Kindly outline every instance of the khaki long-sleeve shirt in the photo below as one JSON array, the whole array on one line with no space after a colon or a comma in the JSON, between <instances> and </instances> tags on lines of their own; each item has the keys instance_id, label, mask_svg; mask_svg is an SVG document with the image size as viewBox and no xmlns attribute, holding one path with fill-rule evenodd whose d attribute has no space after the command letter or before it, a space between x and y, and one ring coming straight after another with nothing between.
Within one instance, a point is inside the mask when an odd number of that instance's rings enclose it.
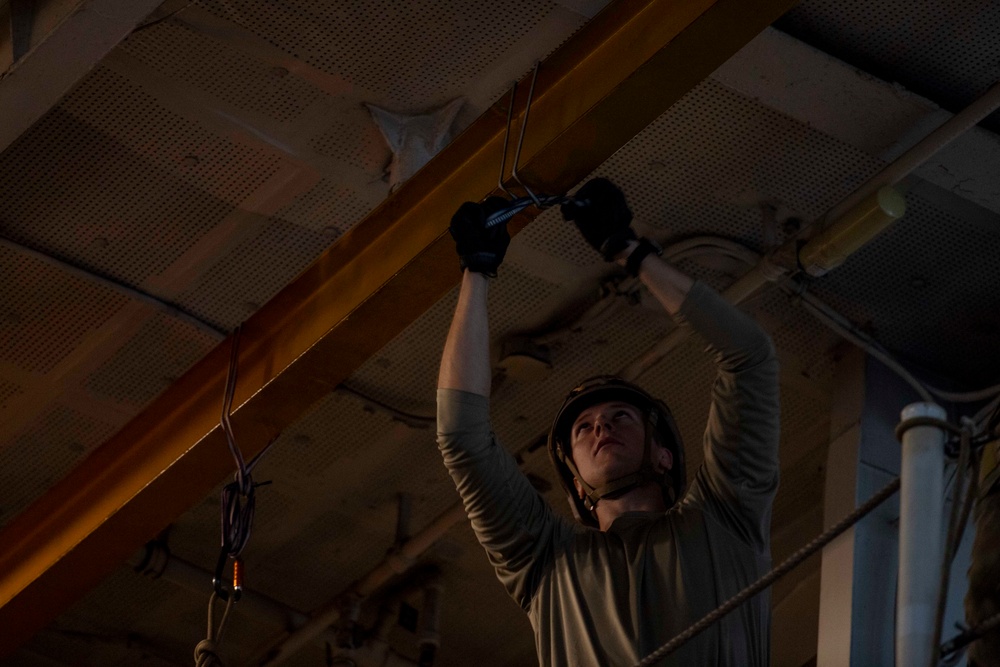
<instances>
[{"instance_id":1,"label":"khaki long-sleeve shirt","mask_svg":"<svg viewBox=\"0 0 1000 667\"><path fill-rule=\"evenodd\" d=\"M479 539L507 592L527 612L535 632L539 662L546 666L633 665L770 569L769 538L771 504L778 485L778 369L772 342L756 323L702 283L694 283L677 318L706 341L718 368L704 440L704 460L683 500L665 513L629 513L618 518L606 533L578 525L557 515L533 488L491 430L487 398L458 390L438 390L438 442ZM740 607L660 663L664 665L766 666L769 662L770 600L766 591Z\"/></svg>"}]
</instances>

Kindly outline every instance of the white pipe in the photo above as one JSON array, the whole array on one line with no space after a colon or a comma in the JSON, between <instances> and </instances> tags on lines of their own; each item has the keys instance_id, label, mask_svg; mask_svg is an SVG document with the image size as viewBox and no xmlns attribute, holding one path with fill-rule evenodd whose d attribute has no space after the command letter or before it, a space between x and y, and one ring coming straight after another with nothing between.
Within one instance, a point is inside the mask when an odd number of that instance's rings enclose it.
<instances>
[{"instance_id":1,"label":"white pipe","mask_svg":"<svg viewBox=\"0 0 1000 667\"><path fill-rule=\"evenodd\" d=\"M940 150L968 130L977 124L1000 106L1000 83L997 83L982 96L934 130L842 201L828 211L822 220L825 224L833 222L874 192L887 185L895 185Z\"/></svg>"},{"instance_id":2,"label":"white pipe","mask_svg":"<svg viewBox=\"0 0 1000 667\"><path fill-rule=\"evenodd\" d=\"M896 639L896 666L901 667L930 667L933 657L934 625L943 555L943 485L945 432L932 424L909 427L902 435L902 447ZM907 405L901 413L902 423L914 418L927 417L944 420L947 415L942 407L933 403L920 402Z\"/></svg>"}]
</instances>

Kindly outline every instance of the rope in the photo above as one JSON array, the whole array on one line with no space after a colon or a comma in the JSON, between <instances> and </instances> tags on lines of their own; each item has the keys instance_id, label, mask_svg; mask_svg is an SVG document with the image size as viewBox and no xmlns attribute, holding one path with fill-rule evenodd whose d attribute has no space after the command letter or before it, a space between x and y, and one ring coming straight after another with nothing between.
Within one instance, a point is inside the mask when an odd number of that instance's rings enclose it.
<instances>
[{"instance_id":1,"label":"rope","mask_svg":"<svg viewBox=\"0 0 1000 667\"><path fill-rule=\"evenodd\" d=\"M941 654L942 658L946 658L952 654L955 653L986 634L1000 627L1000 611L975 626L964 631L941 646Z\"/></svg>"},{"instance_id":2,"label":"rope","mask_svg":"<svg viewBox=\"0 0 1000 667\"><path fill-rule=\"evenodd\" d=\"M779 565L666 643L638 663L636 667L649 667L675 651L691 639L749 599L768 587L856 523L899 490L901 480L897 477L881 490L835 525L801 548Z\"/></svg>"},{"instance_id":3,"label":"rope","mask_svg":"<svg viewBox=\"0 0 1000 667\"><path fill-rule=\"evenodd\" d=\"M222 634L235 598L231 595L227 601L217 629L214 628L214 604L219 597L217 593L213 592L208 602L208 618L206 638L196 645L194 653L195 667L224 667L218 652L218 646L221 641Z\"/></svg>"}]
</instances>

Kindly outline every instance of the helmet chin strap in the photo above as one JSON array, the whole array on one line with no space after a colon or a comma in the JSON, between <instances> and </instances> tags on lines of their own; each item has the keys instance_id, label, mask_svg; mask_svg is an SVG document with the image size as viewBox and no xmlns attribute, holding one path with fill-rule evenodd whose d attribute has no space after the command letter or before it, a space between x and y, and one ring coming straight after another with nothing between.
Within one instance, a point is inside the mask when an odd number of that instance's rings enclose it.
<instances>
[{"instance_id":1,"label":"helmet chin strap","mask_svg":"<svg viewBox=\"0 0 1000 667\"><path fill-rule=\"evenodd\" d=\"M650 410L646 419L645 427L643 459L637 471L611 481L600 487L594 487L584 480L571 457L565 455L564 462L583 489L585 494L583 500L585 507L592 512L596 509L598 501L604 498L613 498L618 497L635 488L651 481L658 481L661 476L667 477L668 487L672 488L669 482L669 473L665 472L661 474L656 473L652 459L652 443L656 430L657 416L655 411Z\"/></svg>"}]
</instances>

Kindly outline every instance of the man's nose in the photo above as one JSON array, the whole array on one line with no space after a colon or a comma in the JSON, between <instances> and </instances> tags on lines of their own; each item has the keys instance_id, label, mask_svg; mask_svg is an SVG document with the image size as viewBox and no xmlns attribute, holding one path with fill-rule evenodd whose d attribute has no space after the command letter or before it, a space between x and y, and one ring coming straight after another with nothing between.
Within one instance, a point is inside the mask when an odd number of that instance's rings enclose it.
<instances>
[{"instance_id":1,"label":"man's nose","mask_svg":"<svg viewBox=\"0 0 1000 667\"><path fill-rule=\"evenodd\" d=\"M606 430L608 431L612 430L611 422L607 418L599 417L595 422L595 431L598 436L600 436L601 432Z\"/></svg>"}]
</instances>

